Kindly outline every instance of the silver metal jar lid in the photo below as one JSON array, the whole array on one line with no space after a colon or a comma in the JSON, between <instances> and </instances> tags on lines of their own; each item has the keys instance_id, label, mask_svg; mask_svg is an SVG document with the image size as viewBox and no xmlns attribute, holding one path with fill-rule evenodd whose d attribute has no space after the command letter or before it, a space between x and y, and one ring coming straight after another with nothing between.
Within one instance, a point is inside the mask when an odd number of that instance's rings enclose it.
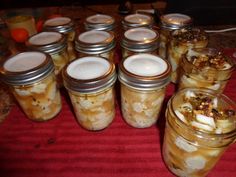
<instances>
[{"instance_id":1,"label":"silver metal jar lid","mask_svg":"<svg viewBox=\"0 0 236 177\"><path fill-rule=\"evenodd\" d=\"M21 85L32 84L44 78L50 73L54 71L54 66L51 57L47 54L41 52L35 51L28 51L30 52L25 52L17 54L5 60L1 66L0 71L0 75L3 81L8 84L11 85Z\"/></svg>"},{"instance_id":2,"label":"silver metal jar lid","mask_svg":"<svg viewBox=\"0 0 236 177\"><path fill-rule=\"evenodd\" d=\"M126 31L123 36L121 41L121 45L122 47L131 51L138 52L147 52L152 51L158 48L158 42L159 36L158 32L155 31L151 29L145 28L134 28Z\"/></svg>"},{"instance_id":3,"label":"silver metal jar lid","mask_svg":"<svg viewBox=\"0 0 236 177\"><path fill-rule=\"evenodd\" d=\"M138 54L127 57L126 59L123 59L119 66L119 72L118 77L121 83L122 83L132 88L134 88L140 90L152 90L166 86L170 81L171 66L169 62L155 55L149 54Z\"/></svg>"},{"instance_id":4,"label":"silver metal jar lid","mask_svg":"<svg viewBox=\"0 0 236 177\"><path fill-rule=\"evenodd\" d=\"M88 57L84 57L71 61L63 70L63 78L65 87L70 90L75 91L82 93L85 93L98 92L102 89L105 89L111 86L115 83L117 77L115 69L115 65L111 62L105 59L106 58L89 56Z\"/></svg>"},{"instance_id":5,"label":"silver metal jar lid","mask_svg":"<svg viewBox=\"0 0 236 177\"><path fill-rule=\"evenodd\" d=\"M150 27L152 26L154 22L152 17L148 15L140 14L130 14L132 15L128 15L122 20L122 24L125 29L140 27Z\"/></svg>"},{"instance_id":6,"label":"silver metal jar lid","mask_svg":"<svg viewBox=\"0 0 236 177\"><path fill-rule=\"evenodd\" d=\"M91 30L108 31L112 31L114 29L115 25L115 19L112 17L108 15L100 14L97 14L87 17L84 23L86 31L87 30Z\"/></svg>"},{"instance_id":7,"label":"silver metal jar lid","mask_svg":"<svg viewBox=\"0 0 236 177\"><path fill-rule=\"evenodd\" d=\"M80 34L77 38L75 42L75 47L76 51L83 53L90 54L99 54L107 52L111 50L115 47L115 43L114 36L112 32L100 31L95 30L91 30L91 31L84 32Z\"/></svg>"},{"instance_id":8,"label":"silver metal jar lid","mask_svg":"<svg viewBox=\"0 0 236 177\"><path fill-rule=\"evenodd\" d=\"M164 28L170 29L172 30L179 29L184 27L191 26L193 22L191 17L187 15L178 13L171 13L169 14L165 14L160 17L161 21L161 27Z\"/></svg>"},{"instance_id":9,"label":"silver metal jar lid","mask_svg":"<svg viewBox=\"0 0 236 177\"><path fill-rule=\"evenodd\" d=\"M41 32L39 33L34 35L27 40L26 44L30 49L42 51L46 53L50 53L51 54L59 52L64 49L66 48L67 44L65 36L63 34L56 32Z\"/></svg>"},{"instance_id":10,"label":"silver metal jar lid","mask_svg":"<svg viewBox=\"0 0 236 177\"><path fill-rule=\"evenodd\" d=\"M74 30L75 26L74 22L69 18L67 17L57 17L55 18L54 18L46 20L43 26L43 29L46 31L54 31L65 34Z\"/></svg>"}]
</instances>

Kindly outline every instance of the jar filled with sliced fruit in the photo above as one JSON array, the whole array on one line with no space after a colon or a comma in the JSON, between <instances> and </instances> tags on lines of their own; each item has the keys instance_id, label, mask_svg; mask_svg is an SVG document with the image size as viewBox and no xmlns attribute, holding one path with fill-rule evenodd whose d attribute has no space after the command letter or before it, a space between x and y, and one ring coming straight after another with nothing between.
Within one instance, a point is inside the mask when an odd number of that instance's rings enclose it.
<instances>
[{"instance_id":1,"label":"jar filled with sliced fruit","mask_svg":"<svg viewBox=\"0 0 236 177\"><path fill-rule=\"evenodd\" d=\"M222 93L235 68L235 61L230 58L226 56L222 53L212 48L203 48L201 49L190 49L182 58L180 65L180 74L179 89L189 87L206 88L214 90L218 93Z\"/></svg>"},{"instance_id":2,"label":"jar filled with sliced fruit","mask_svg":"<svg viewBox=\"0 0 236 177\"><path fill-rule=\"evenodd\" d=\"M178 83L179 79L179 66L181 59L182 55L186 53L189 49L194 48L204 48L207 46L208 42L208 37L206 33L202 30L198 28L193 28L189 29L183 28L185 29L176 30L172 32L171 37L168 48L168 59L170 62L172 66L172 68L171 81L174 83Z\"/></svg>"},{"instance_id":3,"label":"jar filled with sliced fruit","mask_svg":"<svg viewBox=\"0 0 236 177\"><path fill-rule=\"evenodd\" d=\"M95 131L104 129L109 126L112 122L115 116L115 96L114 85L116 78L115 65L109 61L104 58L98 57L89 56L76 59L69 63L66 68L63 69L64 84L68 91L73 107L76 117L80 125L85 129Z\"/></svg>"},{"instance_id":4,"label":"jar filled with sliced fruit","mask_svg":"<svg viewBox=\"0 0 236 177\"><path fill-rule=\"evenodd\" d=\"M17 54L11 57L4 61L0 69L0 74L1 78L9 87L14 96L18 102L22 109L29 119L37 121L44 121L49 120L53 118L60 112L61 108L61 99L59 91L57 87L55 74L54 73L54 66L52 60L50 56L44 53L40 52L31 51Z\"/></svg>"},{"instance_id":5,"label":"jar filled with sliced fruit","mask_svg":"<svg viewBox=\"0 0 236 177\"><path fill-rule=\"evenodd\" d=\"M121 83L121 102L122 114L124 119L127 123L133 127L138 128L145 128L149 127L153 125L157 122L164 98L165 98L165 92L167 84L169 84L170 80L171 67L168 62L155 55L149 54L137 54L126 58L120 63L119 72L118 76Z\"/></svg>"},{"instance_id":6,"label":"jar filled with sliced fruit","mask_svg":"<svg viewBox=\"0 0 236 177\"><path fill-rule=\"evenodd\" d=\"M185 177L186 176L191 177L206 176L215 165L225 151L236 139L236 104L225 95L216 94L214 91L206 89L190 88L183 89L176 93L169 101L166 112L166 124L163 147L163 155L164 161L169 170L177 176Z\"/></svg>"}]
</instances>

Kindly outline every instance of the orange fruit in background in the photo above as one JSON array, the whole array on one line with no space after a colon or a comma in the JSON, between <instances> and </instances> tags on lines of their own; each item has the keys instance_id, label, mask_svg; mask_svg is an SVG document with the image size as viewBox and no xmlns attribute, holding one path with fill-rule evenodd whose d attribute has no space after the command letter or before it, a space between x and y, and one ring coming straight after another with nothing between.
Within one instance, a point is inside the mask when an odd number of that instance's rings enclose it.
<instances>
[{"instance_id":1,"label":"orange fruit in background","mask_svg":"<svg viewBox=\"0 0 236 177\"><path fill-rule=\"evenodd\" d=\"M11 32L10 30L12 38L17 42L22 43L26 41L28 39L29 35L28 31L26 29L22 28L14 28L16 29L12 29Z\"/></svg>"}]
</instances>

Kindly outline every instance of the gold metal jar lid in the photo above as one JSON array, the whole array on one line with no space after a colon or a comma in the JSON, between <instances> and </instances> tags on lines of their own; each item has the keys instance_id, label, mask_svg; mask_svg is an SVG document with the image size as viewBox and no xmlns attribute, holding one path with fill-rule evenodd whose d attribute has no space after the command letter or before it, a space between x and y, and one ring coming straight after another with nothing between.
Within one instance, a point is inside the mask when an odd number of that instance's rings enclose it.
<instances>
[{"instance_id":1,"label":"gold metal jar lid","mask_svg":"<svg viewBox=\"0 0 236 177\"><path fill-rule=\"evenodd\" d=\"M192 18L189 16L184 14L176 13L171 13L169 14L165 14L160 17L161 21L161 27L164 28L172 30L179 29L184 27L191 26L193 22Z\"/></svg>"},{"instance_id":2,"label":"gold metal jar lid","mask_svg":"<svg viewBox=\"0 0 236 177\"><path fill-rule=\"evenodd\" d=\"M64 49L65 49L67 45L65 36L62 34L58 32L41 32L39 33L34 35L27 40L26 44L30 49L42 51L46 53L50 53L51 54L59 52Z\"/></svg>"},{"instance_id":3,"label":"gold metal jar lid","mask_svg":"<svg viewBox=\"0 0 236 177\"><path fill-rule=\"evenodd\" d=\"M103 89L105 89L111 86L115 83L117 77L115 69L115 65L111 62L105 59L106 58L89 56L85 57L79 58L70 62L63 70L63 78L65 87L70 90L75 91L82 93L85 93L98 92Z\"/></svg>"},{"instance_id":4,"label":"gold metal jar lid","mask_svg":"<svg viewBox=\"0 0 236 177\"><path fill-rule=\"evenodd\" d=\"M130 14L132 15L128 15L122 20L122 24L125 30L126 29L127 29L139 27L152 27L152 26L154 22L152 17L148 15L140 14Z\"/></svg>"},{"instance_id":5,"label":"gold metal jar lid","mask_svg":"<svg viewBox=\"0 0 236 177\"><path fill-rule=\"evenodd\" d=\"M75 27L75 25L72 19L71 19L67 17L58 17L54 18L46 20L43 26L43 29L46 31L55 31L60 33L67 34L69 32L73 31Z\"/></svg>"},{"instance_id":6,"label":"gold metal jar lid","mask_svg":"<svg viewBox=\"0 0 236 177\"><path fill-rule=\"evenodd\" d=\"M100 14L97 14L87 17L84 23L86 31L87 30L91 30L108 31L112 31L115 27L115 19L112 17L108 15Z\"/></svg>"},{"instance_id":7,"label":"gold metal jar lid","mask_svg":"<svg viewBox=\"0 0 236 177\"><path fill-rule=\"evenodd\" d=\"M142 28L135 28L127 30L124 34L121 41L121 46L126 49L135 52L147 52L152 51L158 48L158 45L159 33L151 29L140 27Z\"/></svg>"},{"instance_id":8,"label":"gold metal jar lid","mask_svg":"<svg viewBox=\"0 0 236 177\"><path fill-rule=\"evenodd\" d=\"M0 71L0 78L6 83L10 85L21 85L32 84L46 77L50 73L54 71L54 66L51 57L47 54L41 52L35 51L28 51L30 52L25 52L19 53L7 59L1 64Z\"/></svg>"},{"instance_id":9,"label":"gold metal jar lid","mask_svg":"<svg viewBox=\"0 0 236 177\"><path fill-rule=\"evenodd\" d=\"M121 83L122 83L130 87L141 90L152 90L166 86L170 81L171 67L170 63L167 61L161 58L156 55L150 54L137 54L128 57L125 59L123 59L119 66L119 72L118 77Z\"/></svg>"},{"instance_id":10,"label":"gold metal jar lid","mask_svg":"<svg viewBox=\"0 0 236 177\"><path fill-rule=\"evenodd\" d=\"M115 44L114 36L112 32L100 31L94 30L90 30L92 31L87 31L80 34L76 39L75 43L75 47L76 51L83 53L90 54L99 54L107 52L111 50L115 47L116 43Z\"/></svg>"}]
</instances>

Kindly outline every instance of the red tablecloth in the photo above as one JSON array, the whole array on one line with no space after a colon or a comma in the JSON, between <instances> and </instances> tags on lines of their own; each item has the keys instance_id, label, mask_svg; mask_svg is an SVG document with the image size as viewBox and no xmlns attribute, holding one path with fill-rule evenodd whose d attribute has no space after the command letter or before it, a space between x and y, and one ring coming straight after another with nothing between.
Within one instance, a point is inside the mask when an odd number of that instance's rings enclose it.
<instances>
[{"instance_id":1,"label":"red tablecloth","mask_svg":"<svg viewBox=\"0 0 236 177\"><path fill-rule=\"evenodd\" d=\"M100 176L104 177L174 177L165 166L161 154L161 144L163 136L165 121L164 112L166 103L174 91L174 85L169 85L162 113L159 118L158 124L146 129L139 129L133 128L127 125L122 118L119 105L117 105L116 117L114 121L107 129L97 132L90 132L80 127L76 121L66 93L62 93L63 103L63 108L59 115L54 119L50 121L42 123L33 122L26 118L18 106L14 106L11 112L5 121L0 126L0 177L94 177ZM215 168L210 172L209 177L236 177L236 144L233 144L226 152L217 164ZM236 102L236 71L227 86L225 93ZM231 56L234 50L227 48L226 52Z\"/></svg>"}]
</instances>

